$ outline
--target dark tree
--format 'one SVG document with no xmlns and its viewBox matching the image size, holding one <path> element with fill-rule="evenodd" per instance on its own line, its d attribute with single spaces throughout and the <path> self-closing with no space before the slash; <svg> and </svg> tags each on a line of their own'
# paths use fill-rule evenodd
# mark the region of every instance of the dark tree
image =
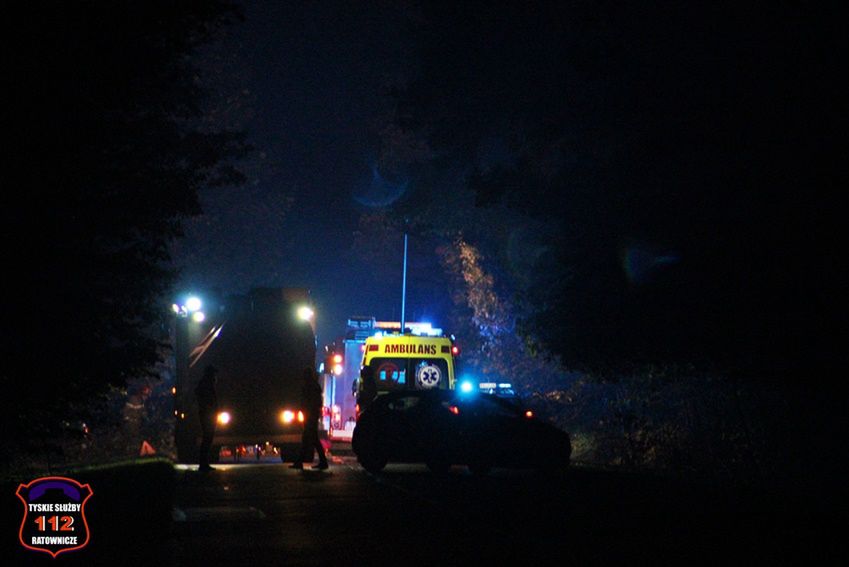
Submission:
<svg viewBox="0 0 849 567">
<path fill-rule="evenodd" d="M 447 7 L 425 6 L 412 26 L 421 63 L 419 74 L 398 91 L 397 129 L 426 140 L 434 157 L 428 165 L 459 173 L 480 209 L 500 206 L 511 213 L 504 224 L 547 226 L 547 253 L 516 286 L 517 304 L 527 305 L 524 326 L 572 366 L 618 369 L 649 363 L 684 363 L 772 379 L 812 372 L 819 383 L 835 372 L 840 352 L 830 346 L 825 327 L 834 322 L 840 284 L 835 237 L 839 234 L 830 199 L 847 179 L 836 146 L 846 120 L 846 40 L 828 13 L 784 7 L 619 5 L 614 3 L 471 5 Z M 455 214 L 456 228 L 470 225 L 478 213 Z M 445 197 L 422 182 L 422 193 Z"/>
<path fill-rule="evenodd" d="M 4 184 L 2 215 L 5 272 L 2 298 L 4 326 L 0 372 L 3 388 L 0 422 L 6 442 L 46 435 L 110 387 L 123 387 L 128 379 L 148 373 L 162 351 L 168 292 L 174 276 L 170 263 L 169 244 L 181 234 L 181 220 L 199 212 L 198 190 L 211 185 L 239 182 L 240 176 L 229 163 L 245 151 L 239 135 L 201 126 L 204 105 L 193 54 L 239 13 L 226 3 L 121 2 L 35 3 L 9 21 L 4 50 L 14 63 L 6 74 L 5 107 L 14 117 L 7 148 L 13 169 Z"/>
</svg>

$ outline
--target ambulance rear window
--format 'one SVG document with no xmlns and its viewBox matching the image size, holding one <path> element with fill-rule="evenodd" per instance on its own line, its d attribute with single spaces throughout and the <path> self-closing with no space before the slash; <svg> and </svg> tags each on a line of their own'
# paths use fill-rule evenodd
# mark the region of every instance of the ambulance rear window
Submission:
<svg viewBox="0 0 849 567">
<path fill-rule="evenodd" d="M 378 391 L 401 389 L 405 387 L 407 380 L 407 359 L 399 358 L 374 358 L 369 364 L 374 371 L 374 375 Z"/>
<path fill-rule="evenodd" d="M 378 391 L 390 391 L 408 389 L 426 390 L 431 389 L 449 389 L 448 365 L 444 359 L 432 358 L 374 358 L 368 363 L 374 372 L 374 376 Z"/>
</svg>

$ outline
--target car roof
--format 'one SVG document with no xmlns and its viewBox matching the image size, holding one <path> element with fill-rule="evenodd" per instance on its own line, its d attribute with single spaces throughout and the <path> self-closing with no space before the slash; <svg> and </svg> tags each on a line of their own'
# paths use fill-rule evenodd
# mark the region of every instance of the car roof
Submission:
<svg viewBox="0 0 849 567">
<path fill-rule="evenodd" d="M 375 402 L 390 403 L 391 401 L 406 397 L 415 397 L 424 399 L 445 400 L 455 400 L 462 404 L 472 404 L 479 400 L 488 400 L 499 405 L 516 410 L 520 409 L 514 400 L 502 398 L 494 394 L 484 393 L 465 394 L 456 390 L 433 389 L 435 390 L 404 390 L 388 392 L 378 396 Z"/>
</svg>

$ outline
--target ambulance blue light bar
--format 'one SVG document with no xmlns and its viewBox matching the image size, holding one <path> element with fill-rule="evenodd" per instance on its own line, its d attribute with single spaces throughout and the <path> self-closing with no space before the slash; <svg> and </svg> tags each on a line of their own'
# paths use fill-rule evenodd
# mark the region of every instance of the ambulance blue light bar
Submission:
<svg viewBox="0 0 849 567">
<path fill-rule="evenodd" d="M 405 328 L 409 329 L 412 335 L 421 336 L 427 336 L 438 337 L 442 336 L 442 329 L 434 327 L 428 322 L 405 322 Z M 398 332 L 400 332 L 400 322 L 376 321 L 373 326 L 378 329 L 391 330 Z"/>
</svg>

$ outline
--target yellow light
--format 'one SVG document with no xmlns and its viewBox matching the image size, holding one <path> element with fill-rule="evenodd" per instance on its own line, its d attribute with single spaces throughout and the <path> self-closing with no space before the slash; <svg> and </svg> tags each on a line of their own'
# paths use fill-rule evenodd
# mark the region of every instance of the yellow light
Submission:
<svg viewBox="0 0 849 567">
<path fill-rule="evenodd" d="M 525 413 L 525 415 L 527 418 L 531 418 L 535 415 L 534 414 L 531 410 L 527 410 Z"/>
<path fill-rule="evenodd" d="M 298 316 L 301 320 L 308 321 L 312 320 L 314 313 L 310 307 L 306 306 L 301 306 L 297 311 Z"/>
<path fill-rule="evenodd" d="M 333 358 L 333 362 L 337 364 L 341 363 L 343 359 L 342 355 L 338 354 L 335 354 Z"/>
<path fill-rule="evenodd" d="M 204 313 L 200 311 L 196 311 L 192 316 L 193 321 L 199 323 L 203 322 L 205 319 L 205 315 Z"/>
<path fill-rule="evenodd" d="M 227 425 L 231 420 L 231 416 L 228 412 L 224 411 L 226 412 L 219 412 L 217 416 L 217 422 L 222 425 Z"/>
<path fill-rule="evenodd" d="M 343 366 L 340 364 L 336 364 L 333 369 L 333 373 L 337 375 L 341 375 L 343 371 Z"/>
<path fill-rule="evenodd" d="M 297 415 L 298 421 L 298 422 L 303 423 L 304 421 L 304 415 L 302 411 L 298 411 Z"/>
<path fill-rule="evenodd" d="M 289 410 L 284 410 L 281 414 L 281 421 L 286 424 L 291 423 L 295 418 L 295 413 Z"/>
<path fill-rule="evenodd" d="M 176 386 L 172 387 L 171 391 L 172 395 L 176 395 L 176 387 L 174 387 Z"/>
</svg>

